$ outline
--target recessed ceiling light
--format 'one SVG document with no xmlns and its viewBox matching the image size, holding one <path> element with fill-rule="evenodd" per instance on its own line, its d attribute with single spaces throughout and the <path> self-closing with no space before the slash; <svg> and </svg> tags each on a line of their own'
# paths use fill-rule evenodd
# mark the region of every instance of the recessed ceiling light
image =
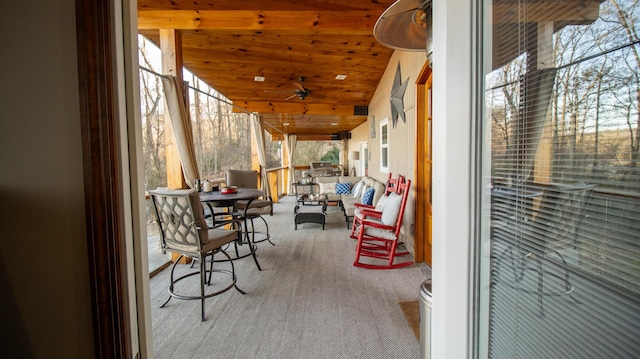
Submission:
<svg viewBox="0 0 640 359">
<path fill-rule="evenodd" d="M 339 124 L 337 122 L 333 122 L 332 124 L 331 122 L 331 126 L 336 126 Z"/>
<path fill-rule="evenodd" d="M 345 80 L 347 76 L 347 75 L 340 74 L 336 76 L 335 79 L 338 80 Z"/>
<path fill-rule="evenodd" d="M 263 76 L 255 76 L 254 79 L 255 82 L 263 82 L 265 81 L 265 77 Z"/>
<path fill-rule="evenodd" d="M 283 126 L 288 126 L 291 124 L 287 122 L 285 122 L 284 124 L 283 122 Z"/>
</svg>

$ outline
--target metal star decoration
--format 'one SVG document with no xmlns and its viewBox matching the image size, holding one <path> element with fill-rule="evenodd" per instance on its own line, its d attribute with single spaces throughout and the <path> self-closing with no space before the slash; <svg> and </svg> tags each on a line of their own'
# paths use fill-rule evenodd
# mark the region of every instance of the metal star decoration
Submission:
<svg viewBox="0 0 640 359">
<path fill-rule="evenodd" d="M 409 81 L 409 77 L 403 82 L 401 82 L 400 64 L 398 62 L 398 65 L 394 80 L 390 98 L 392 116 L 392 120 L 393 128 L 395 128 L 398 120 L 399 115 L 406 124 L 406 118 L 404 110 L 403 98 Z"/>
</svg>

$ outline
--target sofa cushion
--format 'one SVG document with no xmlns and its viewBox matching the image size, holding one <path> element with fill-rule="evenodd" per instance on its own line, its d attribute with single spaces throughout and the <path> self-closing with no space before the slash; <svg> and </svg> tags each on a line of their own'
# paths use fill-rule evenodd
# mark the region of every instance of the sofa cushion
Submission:
<svg viewBox="0 0 640 359">
<path fill-rule="evenodd" d="M 371 226 L 365 226 L 365 235 L 374 237 L 378 238 L 382 238 L 390 240 L 396 240 L 395 232 L 390 230 L 383 229 Z M 356 235 L 359 235 L 359 233 L 362 229 L 363 226 L 360 226 L 356 229 Z M 381 222 L 375 219 L 369 219 L 366 221 L 381 223 Z"/>
<path fill-rule="evenodd" d="M 353 185 L 362 180 L 362 177 L 354 176 L 339 176 L 339 178 L 338 182 L 347 182 L 352 184 L 352 188 L 353 186 Z"/>
<path fill-rule="evenodd" d="M 344 207 L 353 206 L 355 207 L 355 203 L 360 203 L 360 198 L 354 198 L 350 195 L 342 195 L 342 202 Z"/>
<path fill-rule="evenodd" d="M 374 196 L 375 190 L 374 188 L 368 188 L 364 193 L 361 203 L 367 205 L 372 205 Z"/>
<path fill-rule="evenodd" d="M 339 182 L 337 183 L 336 184 L 336 189 L 335 193 L 340 194 L 349 194 L 351 191 L 351 183 L 347 182 Z"/>
<path fill-rule="evenodd" d="M 382 183 L 375 181 L 372 187 L 375 191 L 372 203 L 374 205 L 376 205 L 379 200 L 383 195 L 385 191 L 385 185 Z"/>
</svg>

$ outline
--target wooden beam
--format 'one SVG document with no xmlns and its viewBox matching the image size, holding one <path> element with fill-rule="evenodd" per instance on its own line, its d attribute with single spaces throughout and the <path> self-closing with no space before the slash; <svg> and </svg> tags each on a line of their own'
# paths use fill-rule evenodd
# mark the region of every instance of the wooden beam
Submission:
<svg viewBox="0 0 640 359">
<path fill-rule="evenodd" d="M 198 29 L 221 30 L 249 30 L 263 31 L 267 30 L 288 31 L 324 31 L 371 34 L 379 14 L 368 11 L 268 11 L 246 10 L 139 10 L 138 15 L 138 29 L 171 29 L 194 30 Z"/>
<path fill-rule="evenodd" d="M 330 141 L 331 139 L 331 135 L 325 135 L 303 134 L 298 134 L 297 137 L 297 141 Z M 280 134 L 272 134 L 271 137 L 271 141 L 284 141 L 284 135 Z M 295 169 L 299 169 L 297 165 Z M 305 168 L 308 169 L 308 166 Z"/>
<path fill-rule="evenodd" d="M 235 102 L 234 105 L 241 107 L 250 112 L 256 112 L 264 114 L 278 114 L 282 113 L 291 114 L 322 115 L 329 115 L 352 116 L 354 113 L 354 106 L 350 105 L 327 104 L 319 103 L 285 102 L 244 101 L 246 102 Z M 243 112 L 240 110 L 234 108 L 234 112 Z"/>
<path fill-rule="evenodd" d="M 183 65 L 182 46 L 182 37 L 180 32 L 172 29 L 162 29 L 160 32 L 160 40 L 162 71 L 163 75 L 176 76 L 181 83 L 183 80 L 183 74 L 182 69 Z"/>
</svg>

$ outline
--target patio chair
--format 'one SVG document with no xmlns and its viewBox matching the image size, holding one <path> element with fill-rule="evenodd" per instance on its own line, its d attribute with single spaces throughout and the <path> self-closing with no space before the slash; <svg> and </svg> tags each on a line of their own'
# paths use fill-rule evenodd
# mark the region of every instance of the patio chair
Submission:
<svg viewBox="0 0 640 359">
<path fill-rule="evenodd" d="M 492 233 L 497 253 L 494 257 L 494 266 L 497 279 L 504 268 L 512 270 L 514 284 L 518 284 L 521 292 L 537 295 L 540 316 L 544 318 L 543 298 L 548 297 L 568 296 L 577 301 L 572 295 L 574 288 L 570 278 L 570 268 L 565 256 L 578 246 L 577 233 L 581 222 L 587 217 L 582 213 L 595 186 L 580 182 L 569 185 L 554 185 L 543 190 L 538 210 L 521 218 L 532 218 L 528 220 L 512 221 L 514 217 L 500 216 L 499 220 L 492 221 Z M 535 290 L 529 290 L 523 283 L 528 272 L 536 276 Z"/>
<path fill-rule="evenodd" d="M 205 218 L 209 227 L 210 228 L 227 227 L 238 220 L 242 228 L 246 227 L 245 218 L 249 217 L 246 215 L 247 207 L 241 211 L 235 211 L 234 201 L 207 201 L 202 204 L 205 209 Z M 235 256 L 228 259 L 224 258 L 211 261 L 216 262 L 222 262 L 241 259 L 252 256 L 258 270 L 262 270 L 256 255 L 256 245 L 252 242 L 245 229 L 235 241 L 233 241 Z M 248 245 L 248 249 L 241 253 L 239 246 L 243 246 L 244 242 Z M 231 245 L 230 243 L 222 249 L 226 249 Z"/>
<path fill-rule="evenodd" d="M 405 209 L 411 182 L 410 180 L 405 180 L 397 185 L 397 190 L 390 193 L 381 212 L 365 209 L 361 210 L 361 217 L 355 217 L 353 222 L 357 221 L 358 225 L 355 232 L 357 240 L 356 253 L 356 257 L 353 265 L 359 267 L 371 269 L 387 269 L 398 268 L 408 266 L 413 264 L 413 259 L 398 263 L 394 263 L 396 257 L 402 257 L 411 254 L 405 250 L 398 251 L 398 243 Z M 362 257 L 374 258 L 373 262 L 361 262 Z M 374 263 L 378 260 L 384 261 L 382 263 Z"/>
<path fill-rule="evenodd" d="M 201 301 L 201 320 L 205 322 L 205 299 L 221 294 L 233 288 L 243 294 L 247 294 L 237 287 L 234 265 L 229 256 L 221 247 L 234 241 L 241 235 L 241 223 L 237 221 L 226 222 L 227 225 L 232 225 L 232 229 L 214 228 L 208 228 L 198 194 L 195 190 L 185 189 L 174 190 L 159 188 L 149 192 L 155 209 L 161 233 L 161 245 L 164 252 L 168 251 L 180 254 L 173 265 L 170 273 L 169 298 L 160 307 L 164 307 L 173 297 L 180 299 Z M 187 292 L 175 291 L 175 284 L 194 275 L 200 275 L 200 290 L 199 295 L 183 294 Z M 184 255 L 199 260 L 199 270 L 189 272 L 176 278 L 175 274 L 176 266 Z M 204 285 L 210 286 L 213 272 L 227 274 L 231 280 L 226 284 L 222 282 L 217 283 L 213 292 L 206 293 Z M 213 256 L 220 253 L 229 259 L 230 270 L 213 269 Z M 206 259 L 209 255 L 211 259 L 209 269 L 206 268 Z"/>
<path fill-rule="evenodd" d="M 267 241 L 271 244 L 276 245 L 270 240 L 270 236 L 268 224 L 264 216 L 268 214 L 271 216 L 273 215 L 273 202 L 270 196 L 263 197 L 249 201 L 237 201 L 237 207 L 245 224 L 245 233 L 249 241 L 249 234 L 251 243 L 255 244 L 260 242 Z M 258 172 L 254 170 L 226 170 L 225 180 L 226 186 L 236 186 L 242 188 L 258 188 Z M 265 232 L 259 232 L 255 230 L 255 225 L 254 220 L 259 219 L 264 223 L 265 228 Z M 260 237 L 256 240 L 256 234 Z"/>
</svg>

